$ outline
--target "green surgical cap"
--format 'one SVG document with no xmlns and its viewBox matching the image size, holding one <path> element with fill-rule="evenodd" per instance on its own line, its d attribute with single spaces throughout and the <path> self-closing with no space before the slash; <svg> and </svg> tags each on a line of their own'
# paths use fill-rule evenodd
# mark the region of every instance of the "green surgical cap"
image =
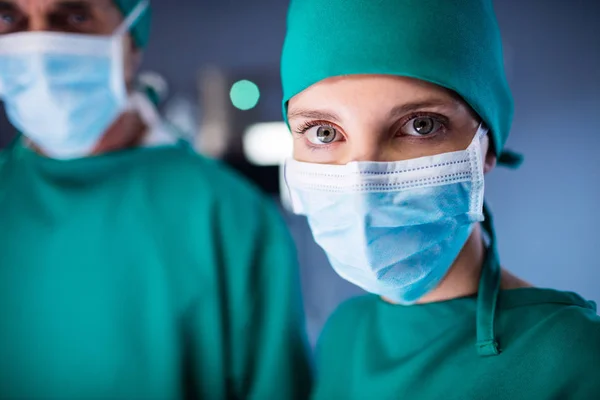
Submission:
<svg viewBox="0 0 600 400">
<path fill-rule="evenodd" d="M 148 7 L 139 18 L 131 30 L 132 36 L 137 46 L 141 48 L 145 48 L 148 42 L 150 32 L 151 18 L 151 9 L 149 5 Z M 129 15 L 141 0 L 114 0 L 117 6 L 125 17 Z"/>
<path fill-rule="evenodd" d="M 287 121 L 287 104 L 290 99 L 310 86 L 329 77 L 354 74 L 384 74 L 415 78 L 436 84 L 458 93 L 479 115 L 490 129 L 497 154 L 501 154 L 510 131 L 513 114 L 513 101 L 505 74 L 501 37 L 491 0 L 292 0 L 288 14 L 287 31 L 282 57 L 281 70 L 284 95 L 283 101 L 284 117 Z M 511 160 L 511 155 L 502 154 L 499 160 L 514 164 L 519 160 Z"/>
</svg>

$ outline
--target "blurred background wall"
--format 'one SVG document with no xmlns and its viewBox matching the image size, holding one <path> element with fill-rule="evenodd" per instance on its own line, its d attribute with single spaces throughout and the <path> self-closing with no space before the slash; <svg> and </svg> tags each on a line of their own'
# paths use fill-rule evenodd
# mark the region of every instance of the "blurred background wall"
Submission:
<svg viewBox="0 0 600 400">
<path fill-rule="evenodd" d="M 496 0 L 495 5 L 504 39 L 509 80 L 516 100 L 516 113 L 509 147 L 524 154 L 527 158 L 521 169 L 514 171 L 498 169 L 488 177 L 487 196 L 495 212 L 503 265 L 538 286 L 576 291 L 590 299 L 600 302 L 600 262 L 596 250 L 600 244 L 600 32 L 599 24 L 600 0 Z M 278 182 L 277 167 L 253 167 L 243 155 L 241 137 L 248 126 L 258 122 L 281 121 L 278 63 L 285 30 L 286 0 L 153 0 L 154 26 L 152 41 L 145 58 L 144 69 L 160 73 L 168 84 L 170 93 L 162 111 L 201 127 L 213 118 L 221 121 L 211 133 L 218 136 L 221 129 L 229 130 L 231 154 L 221 155 L 276 197 Z M 285 214 L 297 244 L 301 262 L 309 334 L 313 342 L 328 315 L 342 300 L 360 292 L 333 274 L 322 252 L 314 243 L 304 219 Z M 234 81 L 247 78 L 257 84 L 261 94 L 256 108 L 241 112 L 230 105 L 227 91 Z M 13 133 L 3 116 L 0 120 L 0 146 L 6 145 Z M 262 144 L 267 150 L 282 144 L 267 136 Z M 213 115 L 222 108 L 228 110 L 217 118 Z"/>
</svg>

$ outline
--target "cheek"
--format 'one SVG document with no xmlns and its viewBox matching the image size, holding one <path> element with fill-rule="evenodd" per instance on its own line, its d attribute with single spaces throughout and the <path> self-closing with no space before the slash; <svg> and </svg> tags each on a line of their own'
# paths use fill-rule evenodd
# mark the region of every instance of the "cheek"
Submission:
<svg viewBox="0 0 600 400">
<path fill-rule="evenodd" d="M 342 164 L 346 163 L 345 150 L 342 143 L 341 146 L 337 146 L 318 148 L 314 148 L 307 145 L 302 137 L 294 138 L 293 154 L 293 158 L 298 161 L 309 163 L 324 164 Z"/>
<path fill-rule="evenodd" d="M 396 161 L 400 161 L 431 156 L 463 150 L 467 148 L 470 142 L 462 140 L 459 135 L 455 135 L 450 132 L 432 138 L 402 137 L 394 138 L 390 146 L 386 146 L 386 159 Z"/>
<path fill-rule="evenodd" d="M 306 146 L 303 142 L 303 138 L 294 138 L 293 149 L 293 158 L 298 161 L 305 162 L 314 162 L 311 156 L 312 151 L 308 148 Z"/>
</svg>

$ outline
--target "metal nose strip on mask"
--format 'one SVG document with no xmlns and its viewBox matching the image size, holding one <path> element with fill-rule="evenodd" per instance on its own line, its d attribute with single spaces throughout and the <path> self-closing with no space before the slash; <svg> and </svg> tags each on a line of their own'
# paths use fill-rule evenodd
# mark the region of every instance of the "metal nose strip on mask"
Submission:
<svg viewBox="0 0 600 400">
<path fill-rule="evenodd" d="M 343 166 L 339 169 L 319 171 L 310 165 L 290 160 L 286 165 L 286 180 L 290 186 L 310 190 L 334 192 L 358 192 L 373 191 L 382 192 L 463 182 L 471 180 L 473 174 L 471 156 L 468 152 L 457 158 L 443 160 L 431 165 L 421 165 L 396 168 L 396 167 L 383 171 L 375 171 L 366 169 L 362 171 L 347 169 Z"/>
</svg>

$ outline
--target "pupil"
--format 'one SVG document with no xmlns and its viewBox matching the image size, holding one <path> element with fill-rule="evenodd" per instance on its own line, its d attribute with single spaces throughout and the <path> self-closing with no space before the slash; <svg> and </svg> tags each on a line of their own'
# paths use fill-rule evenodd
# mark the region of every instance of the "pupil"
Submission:
<svg viewBox="0 0 600 400">
<path fill-rule="evenodd" d="M 317 137 L 321 142 L 325 143 L 329 143 L 335 139 L 336 133 L 334 129 L 327 127 L 320 127 L 317 132 Z"/>
<path fill-rule="evenodd" d="M 430 133 L 433 131 L 434 123 L 432 119 L 430 118 L 419 118 L 415 120 L 414 125 L 415 130 L 419 133 L 425 135 Z"/>
<path fill-rule="evenodd" d="M 78 24 L 85 22 L 86 20 L 85 16 L 84 16 L 80 14 L 76 14 L 72 16 L 71 19 L 73 23 Z"/>
</svg>

